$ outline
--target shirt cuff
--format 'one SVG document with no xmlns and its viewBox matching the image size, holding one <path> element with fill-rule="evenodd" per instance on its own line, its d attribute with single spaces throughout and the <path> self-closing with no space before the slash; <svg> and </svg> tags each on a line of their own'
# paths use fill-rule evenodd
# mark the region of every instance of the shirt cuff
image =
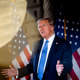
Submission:
<svg viewBox="0 0 80 80">
<path fill-rule="evenodd" d="M 17 69 L 17 74 L 16 79 L 18 79 L 18 71 Z"/>
<path fill-rule="evenodd" d="M 56 73 L 58 74 L 59 77 L 60 75 L 60 73 Z"/>
</svg>

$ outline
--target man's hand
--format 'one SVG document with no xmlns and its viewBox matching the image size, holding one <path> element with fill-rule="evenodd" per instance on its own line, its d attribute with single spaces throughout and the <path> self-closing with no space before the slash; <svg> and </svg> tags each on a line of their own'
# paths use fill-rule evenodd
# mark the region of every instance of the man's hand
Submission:
<svg viewBox="0 0 80 80">
<path fill-rule="evenodd" d="M 2 76 L 3 74 L 6 78 L 12 76 L 17 76 L 17 70 L 14 68 L 10 66 L 9 65 L 9 69 L 3 69 L 1 73 L 2 73 Z"/>
<path fill-rule="evenodd" d="M 58 60 L 56 65 L 56 69 L 58 74 L 58 76 L 60 76 L 64 68 L 63 64 L 60 64 L 60 61 Z"/>
</svg>

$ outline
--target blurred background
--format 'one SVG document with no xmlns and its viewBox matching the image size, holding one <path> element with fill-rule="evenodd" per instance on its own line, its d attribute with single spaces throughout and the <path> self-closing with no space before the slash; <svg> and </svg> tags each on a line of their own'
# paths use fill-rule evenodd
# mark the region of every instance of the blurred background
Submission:
<svg viewBox="0 0 80 80">
<path fill-rule="evenodd" d="M 36 22 L 39 18 L 48 17 L 52 19 L 52 20 L 55 24 L 55 32 L 57 36 L 67 39 L 70 42 L 73 54 L 77 54 L 77 56 L 73 55 L 73 62 L 75 61 L 74 65 L 75 65 L 72 70 L 74 72 L 71 72 L 75 75 L 74 78 L 72 74 L 68 77 L 73 80 L 80 80 L 80 62 L 80 43 L 80 14 L 79 7 L 80 9 L 79 1 L 77 0 L 65 0 L 67 1 L 61 0 L 5 0 L 0 0 L 0 12 L 1 16 L 0 23 L 1 21 L 0 30 L 0 49 L 0 72 L 4 68 L 8 68 L 9 65 L 13 63 L 11 62 L 22 52 L 26 45 L 28 45 L 30 49 L 30 54 L 32 51 L 32 47 L 35 42 L 40 39 L 41 39 L 41 37 L 37 29 L 37 25 Z M 0 73 L 0 80 L 16 80 L 9 78 L 7 79 Z M 76 67 L 76 71 L 75 69 Z M 25 80 L 27 80 L 26 78 Z"/>
</svg>

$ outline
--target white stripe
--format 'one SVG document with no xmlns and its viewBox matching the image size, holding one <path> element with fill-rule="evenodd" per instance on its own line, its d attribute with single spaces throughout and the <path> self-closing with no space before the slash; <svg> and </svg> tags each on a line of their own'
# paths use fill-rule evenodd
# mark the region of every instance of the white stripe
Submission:
<svg viewBox="0 0 80 80">
<path fill-rule="evenodd" d="M 31 56 L 32 53 L 30 49 L 29 45 L 26 45 L 26 47 L 28 50 Z"/>
<path fill-rule="evenodd" d="M 15 78 L 13 77 L 11 77 L 11 80 L 15 80 Z"/>
<path fill-rule="evenodd" d="M 27 80 L 25 79 L 27 78 L 24 77 L 20 78 L 20 80 Z"/>
<path fill-rule="evenodd" d="M 80 80 L 80 70 L 78 65 L 73 55 L 73 69 L 75 73 L 79 79 Z"/>
<path fill-rule="evenodd" d="M 77 50 L 79 54 L 80 57 L 80 48 L 77 49 L 79 50 Z"/>
<path fill-rule="evenodd" d="M 30 74 L 31 78 L 31 80 L 33 80 L 33 74 L 34 73 Z"/>
<path fill-rule="evenodd" d="M 20 56 L 25 66 L 26 65 L 29 63 L 23 51 L 20 53 Z"/>
<path fill-rule="evenodd" d="M 18 68 L 20 68 L 20 66 L 17 60 L 15 58 L 12 62 L 13 66 L 17 69 Z"/>
</svg>

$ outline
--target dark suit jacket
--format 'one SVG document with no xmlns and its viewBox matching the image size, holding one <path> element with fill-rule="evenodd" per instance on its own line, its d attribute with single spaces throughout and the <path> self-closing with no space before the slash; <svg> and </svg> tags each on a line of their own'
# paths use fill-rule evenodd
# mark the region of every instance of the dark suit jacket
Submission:
<svg viewBox="0 0 80 80">
<path fill-rule="evenodd" d="M 67 80 L 67 73 L 69 73 L 71 71 L 72 67 L 72 53 L 70 45 L 68 41 L 60 38 L 56 36 L 52 44 L 49 54 L 47 61 L 46 66 L 43 77 L 43 80 Z M 34 48 L 32 52 L 32 57 L 31 55 L 30 63 L 28 65 L 21 69 L 18 69 L 19 73 L 19 78 L 29 74 L 32 73 L 33 73 L 33 80 L 39 80 L 37 76 L 37 69 L 39 57 L 41 49 L 43 43 L 43 39 L 38 42 L 36 43 L 39 45 L 35 45 L 37 46 L 32 48 Z M 58 76 L 56 70 L 56 66 L 57 60 L 60 60 L 60 63 L 64 65 L 64 69 L 60 77 Z"/>
</svg>

